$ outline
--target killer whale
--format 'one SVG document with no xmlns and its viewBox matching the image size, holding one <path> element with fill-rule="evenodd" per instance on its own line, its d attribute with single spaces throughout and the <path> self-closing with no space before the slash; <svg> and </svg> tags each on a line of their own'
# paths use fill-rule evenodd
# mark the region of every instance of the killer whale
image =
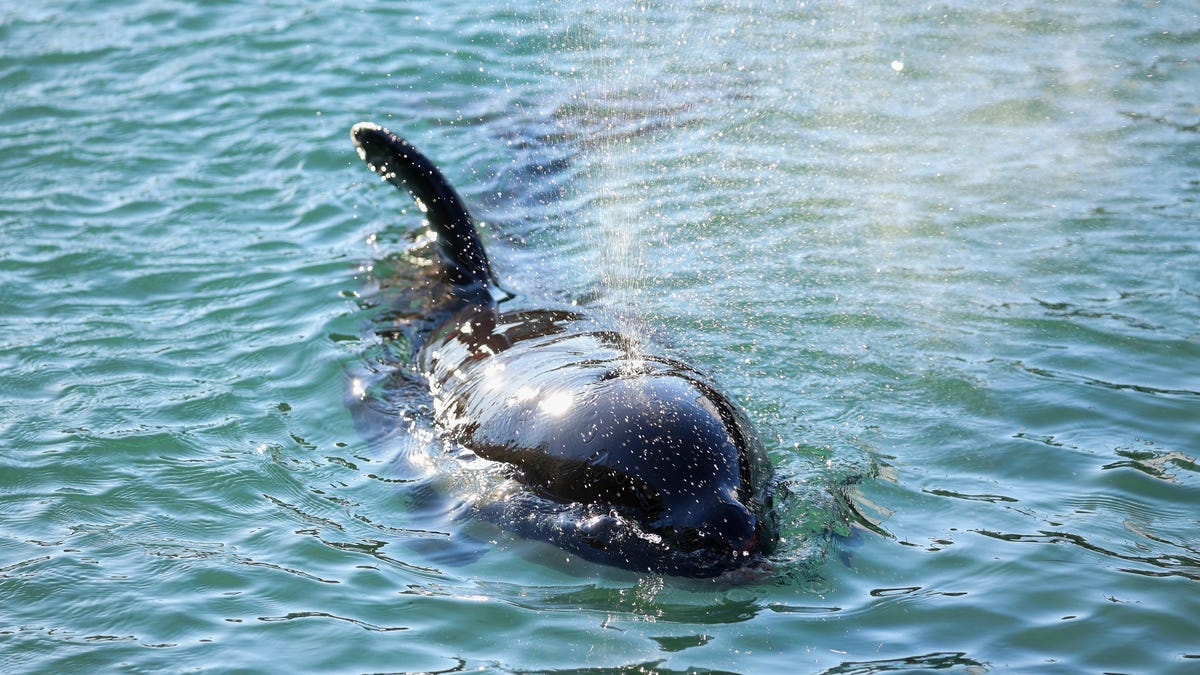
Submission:
<svg viewBox="0 0 1200 675">
<path fill-rule="evenodd" d="M 484 459 L 505 464 L 525 490 L 479 506 L 476 514 L 522 536 L 548 541 L 583 558 L 630 569 L 691 577 L 710 577 L 755 563 L 775 549 L 778 539 L 773 502 L 775 485 L 770 460 L 746 414 L 699 370 L 677 359 L 632 349 L 628 336 L 595 327 L 583 314 L 562 308 L 503 312 L 497 294 L 512 295 L 499 286 L 468 207 L 432 161 L 408 142 L 377 124 L 362 122 L 350 130 L 354 147 L 370 169 L 414 199 L 435 239 L 432 247 L 443 286 L 435 315 L 414 345 L 414 363 L 432 394 L 434 423 L 446 439 Z"/>
</svg>

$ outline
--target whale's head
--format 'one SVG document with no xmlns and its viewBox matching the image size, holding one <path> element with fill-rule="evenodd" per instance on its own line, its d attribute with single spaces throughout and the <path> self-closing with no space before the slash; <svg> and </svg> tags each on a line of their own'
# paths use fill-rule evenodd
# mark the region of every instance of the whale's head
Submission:
<svg viewBox="0 0 1200 675">
<path fill-rule="evenodd" d="M 590 382 L 586 395 L 587 405 L 574 408 L 571 415 L 526 426 L 521 433 L 526 442 L 536 441 L 537 450 L 497 457 L 520 467 L 523 479 L 548 501 L 539 508 L 521 507 L 525 519 L 514 518 L 525 535 L 548 540 L 587 559 L 629 568 L 690 577 L 709 577 L 752 564 L 776 548 L 777 534 L 772 505 L 773 481 L 767 454 L 744 414 L 731 401 L 702 380 L 672 366 Z M 553 517 L 528 517 L 529 512 Z"/>
<path fill-rule="evenodd" d="M 660 471 L 638 471 L 639 475 L 646 475 L 659 497 L 658 510 L 645 521 L 645 533 L 661 538 L 662 546 L 655 567 L 687 576 L 708 576 L 745 565 L 775 550 L 778 533 L 774 519 L 772 471 L 761 442 L 741 411 L 716 390 L 694 380 L 672 377 L 653 384 L 657 394 L 666 394 L 643 420 L 642 424 L 660 434 L 634 433 L 637 459 L 663 467 Z"/>
</svg>

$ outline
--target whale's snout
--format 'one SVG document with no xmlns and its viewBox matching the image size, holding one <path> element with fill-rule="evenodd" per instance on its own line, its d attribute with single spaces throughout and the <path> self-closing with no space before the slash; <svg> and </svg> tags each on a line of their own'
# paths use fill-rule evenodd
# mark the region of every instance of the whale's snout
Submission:
<svg viewBox="0 0 1200 675">
<path fill-rule="evenodd" d="M 676 545 L 688 550 L 713 554 L 722 557 L 738 558 L 760 553 L 762 548 L 758 532 L 759 528 L 758 517 L 748 508 L 739 502 L 718 502 L 703 509 L 691 509 L 681 521 L 667 526 L 673 535 Z"/>
</svg>

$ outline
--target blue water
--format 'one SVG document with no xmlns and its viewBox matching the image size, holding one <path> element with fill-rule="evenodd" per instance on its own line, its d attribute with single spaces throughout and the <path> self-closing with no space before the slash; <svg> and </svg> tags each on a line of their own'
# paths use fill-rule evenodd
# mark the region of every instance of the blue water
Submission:
<svg viewBox="0 0 1200 675">
<path fill-rule="evenodd" d="M 1194 3 L 845 4 L 677 1 L 662 3 L 105 2 L 0 4 L 0 671 L 493 672 L 1195 672 L 1200 665 L 1200 8 Z M 357 161 L 347 130 L 370 119 L 405 135 L 436 159 L 478 211 L 501 280 L 524 298 L 576 303 L 703 367 L 748 408 L 790 493 L 781 508 L 784 542 L 765 573 L 703 583 L 609 569 L 455 516 L 454 505 L 478 487 L 447 459 L 420 401 L 386 394 L 398 424 L 364 434 L 345 402 L 354 374 L 387 369 L 393 347 L 371 333 L 373 289 L 420 223 L 414 209 Z"/>
</svg>

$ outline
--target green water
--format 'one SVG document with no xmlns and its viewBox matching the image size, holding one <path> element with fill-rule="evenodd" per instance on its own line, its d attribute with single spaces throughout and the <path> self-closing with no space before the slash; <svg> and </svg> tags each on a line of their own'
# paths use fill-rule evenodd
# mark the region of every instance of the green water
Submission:
<svg viewBox="0 0 1200 675">
<path fill-rule="evenodd" d="M 611 3 L 0 2 L 0 672 L 448 672 L 1195 672 L 1200 663 L 1200 8 L 1194 2 L 946 4 L 683 2 Z M 383 438 L 364 437 L 344 402 L 349 377 L 389 348 L 367 334 L 366 271 L 416 225 L 414 211 L 354 157 L 347 129 L 366 118 L 405 134 L 437 160 L 481 215 L 501 280 L 527 296 L 578 303 L 661 342 L 711 373 L 750 410 L 793 494 L 783 505 L 783 543 L 770 572 L 737 581 L 693 582 L 598 567 L 427 507 L 471 490 L 445 469 L 421 406 L 398 406 L 399 427 Z M 432 477 L 414 484 L 412 458 L 430 456 Z"/>
</svg>

